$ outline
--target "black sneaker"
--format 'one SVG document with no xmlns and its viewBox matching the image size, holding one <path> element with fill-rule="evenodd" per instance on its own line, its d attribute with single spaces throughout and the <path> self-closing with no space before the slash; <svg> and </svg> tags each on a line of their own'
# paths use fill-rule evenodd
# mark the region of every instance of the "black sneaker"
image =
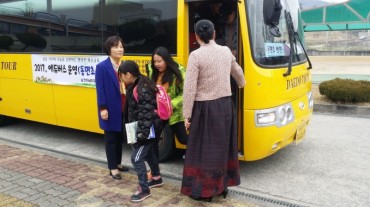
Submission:
<svg viewBox="0 0 370 207">
<path fill-rule="evenodd" d="M 140 202 L 151 196 L 150 190 L 149 189 L 145 191 L 140 188 L 139 188 L 133 196 L 132 194 L 130 201 L 133 202 Z"/>
<path fill-rule="evenodd" d="M 162 178 L 160 178 L 157 180 L 151 179 L 148 183 L 149 188 L 153 188 L 162 186 L 163 184 Z"/>
</svg>

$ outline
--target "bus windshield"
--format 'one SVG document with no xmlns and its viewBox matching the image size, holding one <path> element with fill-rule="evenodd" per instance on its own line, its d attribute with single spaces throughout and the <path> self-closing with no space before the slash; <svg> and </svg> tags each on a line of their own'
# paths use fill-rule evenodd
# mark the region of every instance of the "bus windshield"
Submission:
<svg viewBox="0 0 370 207">
<path fill-rule="evenodd" d="M 292 64 L 300 63 L 307 60 L 306 59 L 303 48 L 298 41 L 290 41 L 289 36 L 289 32 L 285 15 L 285 11 L 290 11 L 285 1 L 281 1 L 282 9 L 280 17 L 275 28 L 271 28 L 279 33 L 279 35 L 273 34 L 269 25 L 266 25 L 264 21 L 263 8 L 264 1 L 258 0 L 251 0 L 246 3 L 249 22 L 251 42 L 252 52 L 255 62 L 265 68 L 279 68 L 288 66 L 290 53 L 293 52 L 292 60 Z M 298 29 L 299 37 L 303 37 L 303 30 Z M 294 18 L 298 18 L 298 23 L 301 24 L 300 13 L 297 17 L 291 17 Z M 289 44 L 292 42 L 293 45 Z"/>
</svg>

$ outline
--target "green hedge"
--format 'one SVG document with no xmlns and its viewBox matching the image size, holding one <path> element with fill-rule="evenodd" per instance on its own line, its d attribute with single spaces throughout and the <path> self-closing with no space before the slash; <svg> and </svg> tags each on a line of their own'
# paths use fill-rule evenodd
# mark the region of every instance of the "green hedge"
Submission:
<svg viewBox="0 0 370 207">
<path fill-rule="evenodd" d="M 321 95 L 324 95 L 334 102 L 344 102 L 351 103 L 366 102 L 370 102 L 370 81 L 365 81 L 363 80 L 357 81 L 349 79 L 345 79 L 335 78 L 337 79 L 322 82 L 319 86 L 319 91 Z"/>
</svg>

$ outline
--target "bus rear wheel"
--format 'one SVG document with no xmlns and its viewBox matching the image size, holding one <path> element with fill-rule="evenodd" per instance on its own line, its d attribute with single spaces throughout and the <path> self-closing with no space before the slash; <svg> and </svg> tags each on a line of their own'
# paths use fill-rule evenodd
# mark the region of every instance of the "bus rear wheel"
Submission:
<svg viewBox="0 0 370 207">
<path fill-rule="evenodd" d="M 172 130 L 168 124 L 164 127 L 164 128 L 161 135 L 161 138 L 158 143 L 159 153 L 159 162 L 162 162 L 172 157 L 176 151 L 175 146 L 174 134 Z"/>
</svg>

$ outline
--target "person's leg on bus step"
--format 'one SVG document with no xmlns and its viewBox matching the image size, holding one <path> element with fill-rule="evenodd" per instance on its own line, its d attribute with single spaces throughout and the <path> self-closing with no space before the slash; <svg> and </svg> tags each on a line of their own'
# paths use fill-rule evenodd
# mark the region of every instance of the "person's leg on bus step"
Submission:
<svg viewBox="0 0 370 207">
<path fill-rule="evenodd" d="M 184 122 L 183 121 L 181 122 L 176 123 L 172 125 L 171 124 L 171 128 L 178 139 L 179 142 L 185 145 L 186 145 L 188 138 L 188 134 L 185 128 Z"/>
<path fill-rule="evenodd" d="M 188 137 L 188 133 L 185 128 L 184 121 L 176 123 L 172 125 L 171 124 L 171 129 L 172 129 L 177 138 L 180 143 L 186 145 L 187 143 Z M 185 159 L 185 153 L 184 151 L 183 159 Z"/>
</svg>

